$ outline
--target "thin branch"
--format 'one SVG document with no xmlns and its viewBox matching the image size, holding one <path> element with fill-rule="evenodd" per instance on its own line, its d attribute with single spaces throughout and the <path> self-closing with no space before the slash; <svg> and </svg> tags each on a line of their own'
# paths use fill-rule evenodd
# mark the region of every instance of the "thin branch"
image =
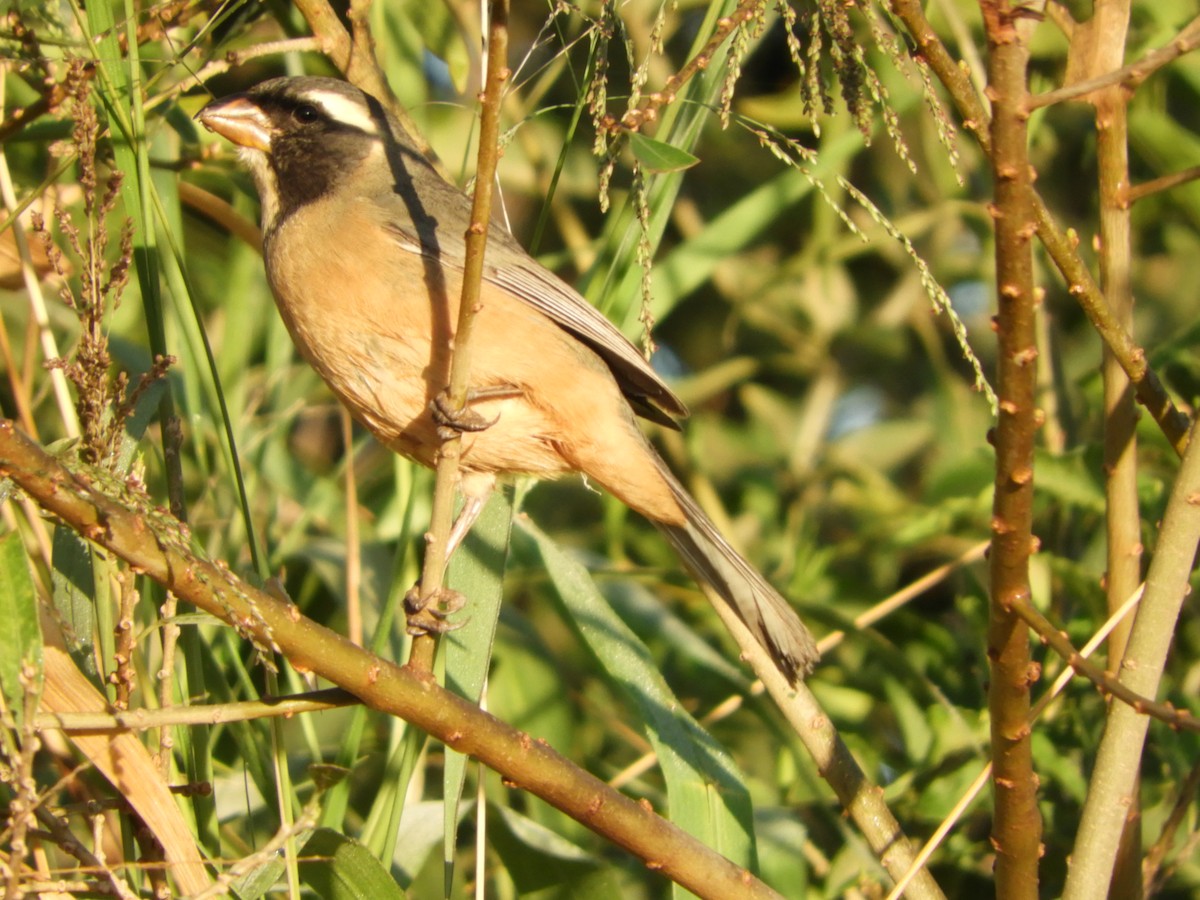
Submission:
<svg viewBox="0 0 1200 900">
<path fill-rule="evenodd" d="M 470 347 L 476 315 L 480 307 L 485 253 L 492 206 L 492 197 L 499 154 L 500 112 L 504 88 L 511 74 L 507 66 L 508 26 L 508 0 L 492 0 L 489 30 L 487 72 L 481 112 L 479 152 L 470 222 L 465 237 L 465 255 L 462 288 L 456 327 L 447 351 L 451 356 L 446 398 L 451 411 L 467 410 L 471 358 Z M 427 602 L 441 588 L 444 579 L 461 455 L 461 434 L 449 428 L 439 449 L 433 506 L 420 587 L 421 598 Z M 419 671 L 431 672 L 435 645 L 433 636 L 426 634 L 415 637 L 409 663 Z"/>
<path fill-rule="evenodd" d="M 66 822 L 43 806 L 38 806 L 35 811 L 38 822 L 55 838 L 57 846 L 80 862 L 85 867 L 95 872 L 103 881 L 107 882 L 107 888 L 122 900 L 138 900 L 138 896 L 121 877 L 114 872 L 113 868 L 86 848 L 75 836 Z M 56 886 L 61 890 L 61 885 Z"/>
<path fill-rule="evenodd" d="M 56 111 L 70 97 L 70 87 L 67 80 L 42 84 L 42 92 L 38 99 L 26 106 L 13 111 L 0 125 L 0 144 L 42 116 Z M 193 17 L 205 12 L 204 5 L 185 2 L 160 7 L 156 13 L 137 26 L 134 33 L 137 46 L 161 38 L 171 27 L 185 24 Z M 116 36 L 118 46 L 123 54 L 128 47 L 129 33 L 121 30 Z M 83 70 L 83 77 L 90 79 L 94 77 L 97 68 L 89 63 Z M 18 18 L 16 36 L 21 38 L 22 32 L 30 33 Z M 99 40 L 102 35 L 94 35 L 92 39 Z M 181 89 L 191 83 L 185 80 Z"/>
<path fill-rule="evenodd" d="M 1200 761 L 1196 761 L 1179 789 L 1175 804 L 1161 828 L 1161 834 L 1147 852 L 1144 863 L 1143 884 L 1143 895 L 1150 896 L 1156 892 L 1164 858 L 1174 842 L 1177 831 L 1193 805 L 1200 787 Z"/>
<path fill-rule="evenodd" d="M 1141 582 L 1143 550 L 1138 492 L 1137 429 L 1138 412 L 1129 380 L 1112 351 L 1104 347 L 1101 362 L 1104 408 L 1104 440 L 1106 567 L 1104 586 L 1109 611 L 1116 609 Z M 1127 333 L 1134 334 L 1134 301 L 1131 279 L 1132 239 L 1130 205 L 1128 201 L 1129 167 L 1128 89 L 1112 87 L 1085 95 L 1095 108 L 1100 237 L 1099 266 L 1101 288 L 1116 320 Z M 1111 0 L 1095 7 L 1091 20 L 1077 27 L 1071 41 L 1072 64 L 1085 72 L 1106 71 L 1120 66 L 1127 44 L 1131 0 Z M 1128 900 L 1141 900 L 1141 805 L 1135 801 L 1127 808 L 1120 852 L 1110 892 Z M 1111 636 L 1107 652 L 1107 671 L 1114 672 L 1125 652 L 1130 623 L 1123 623 Z"/>
<path fill-rule="evenodd" d="M 1127 650 L 1121 665 L 1120 682 L 1143 697 L 1156 695 L 1188 587 L 1200 536 L 1200 453 L 1194 440 L 1189 443 L 1167 505 L 1156 550 L 1147 575 L 1145 594 L 1130 634 Z M 1137 709 L 1122 703 L 1111 706 L 1100 744 L 1070 862 L 1063 897 L 1067 900 L 1082 900 L 1104 894 L 1109 884 L 1125 815 L 1139 771 L 1149 718 Z"/>
<path fill-rule="evenodd" d="M 992 774 L 992 765 L 988 761 L 921 849 L 914 862 L 914 867 L 923 867 L 985 787 Z M 1115 611 L 1079 652 L 1080 657 L 1087 659 L 1104 643 L 1113 629 L 1120 625 L 1141 599 L 1142 593 L 1140 587 L 1134 594 L 1127 598 L 1121 608 Z M 1049 690 L 1041 696 L 1030 711 L 1030 725 L 1036 722 L 1072 679 L 1074 670 L 1068 666 L 1058 676 Z M 885 900 L 898 900 L 903 895 L 915 869 L 899 880 Z"/>
<path fill-rule="evenodd" d="M 957 558 L 930 571 L 856 616 L 851 623 L 856 629 L 864 630 L 911 602 L 920 595 L 941 583 L 956 571 L 983 558 L 991 541 L 982 541 L 969 548 Z M 759 696 L 766 690 L 762 680 L 756 680 L 742 693 L 731 695 L 716 705 L 698 721 L 708 727 L 727 718 L 743 706 L 747 698 Z M 610 778 L 610 785 L 619 788 L 640 777 L 653 768 L 657 760 L 656 753 L 648 752 Z M 823 657 L 846 640 L 846 632 L 840 629 L 829 633 L 817 641 L 818 650 Z"/>
<path fill-rule="evenodd" d="M 695 76 L 706 69 L 721 45 L 735 29 L 743 25 L 760 12 L 763 5 L 762 0 L 742 0 L 733 12 L 717 22 L 711 37 L 702 49 L 676 73 L 668 78 L 661 89 L 645 96 L 640 105 L 628 110 L 619 121 L 615 117 L 605 116 L 600 126 L 613 135 L 621 130 L 638 131 L 643 125 L 657 121 L 663 109 L 675 100 L 680 90 Z"/>
<path fill-rule="evenodd" d="M 172 706 L 155 710 L 143 708 L 128 711 L 40 713 L 33 719 L 36 731 L 60 731 L 67 734 L 79 732 L 139 732 L 162 727 L 224 724 L 230 722 L 276 717 L 291 717 L 301 713 L 319 712 L 359 704 L 358 698 L 340 689 L 328 689 L 272 699 L 206 705 Z M 14 727 L 8 716 L 2 716 L 0 726 Z"/>
<path fill-rule="evenodd" d="M 238 238 L 261 255 L 262 251 L 262 234 L 258 226 L 223 199 L 187 181 L 181 180 L 177 183 L 181 202 L 194 211 L 208 218 L 223 229 Z"/>
<path fill-rule="evenodd" d="M 408 670 L 361 648 L 301 614 L 295 606 L 240 581 L 225 568 L 196 556 L 178 521 L 151 506 L 147 498 L 115 485 L 120 501 L 94 485 L 106 476 L 94 470 L 76 475 L 15 430 L 10 420 L 0 420 L 0 477 L 9 477 L 44 509 L 190 603 L 228 623 L 261 648 L 283 654 L 299 671 L 308 671 L 344 689 L 375 710 L 400 717 L 462 753 L 479 759 L 513 785 L 531 792 L 600 835 L 644 859 L 649 866 L 702 897 L 759 898 L 780 896 L 747 871 L 728 861 L 646 807 L 618 793 L 541 742 L 513 728 L 452 693 Z"/>
<path fill-rule="evenodd" d="M 195 83 L 204 84 L 210 79 L 257 58 L 288 53 L 312 52 L 320 49 L 320 42 L 314 37 L 302 37 L 256 43 L 252 46 L 230 51 L 221 59 L 211 61 L 202 67 L 195 75 L 194 79 L 183 80 L 166 91 L 148 99 L 148 103 L 160 103 L 164 97 L 169 97 L 194 87 Z"/>
<path fill-rule="evenodd" d="M 1132 91 L 1154 73 L 1180 57 L 1200 46 L 1200 16 L 1190 22 L 1166 45 L 1143 56 L 1140 60 L 1102 75 L 1055 90 L 1032 96 L 1028 104 L 1030 110 L 1083 97 L 1099 90 L 1116 86 Z"/>
<path fill-rule="evenodd" d="M 746 660 L 760 677 L 768 692 L 798 736 L 817 767 L 819 774 L 831 787 L 845 811 L 861 832 L 873 852 L 893 879 L 899 879 L 913 868 L 916 851 L 888 806 L 883 791 L 866 776 L 842 739 L 836 727 L 804 681 L 792 686 L 771 659 L 765 648 L 754 639 L 741 619 L 727 604 L 714 602 L 714 607 L 726 628 L 732 633 Z M 936 900 L 945 896 L 928 871 L 920 871 L 910 882 L 907 896 L 912 900 Z"/>
<path fill-rule="evenodd" d="M 1065 632 L 1057 628 L 1025 599 L 1013 604 L 1013 611 L 1025 621 L 1036 633 L 1041 641 L 1061 657 L 1073 670 L 1093 683 L 1102 693 L 1116 698 L 1139 713 L 1159 720 L 1173 728 L 1200 733 L 1200 720 L 1192 715 L 1188 710 L 1176 708 L 1172 704 L 1156 701 L 1151 697 L 1139 693 L 1102 667 L 1088 661 L 1083 654 L 1075 650 Z"/>
<path fill-rule="evenodd" d="M 1159 177 L 1130 188 L 1127 194 L 1126 202 L 1131 206 L 1145 197 L 1155 193 L 1165 191 L 1200 178 L 1200 166 L 1194 166 L 1179 172 Z"/>
</svg>

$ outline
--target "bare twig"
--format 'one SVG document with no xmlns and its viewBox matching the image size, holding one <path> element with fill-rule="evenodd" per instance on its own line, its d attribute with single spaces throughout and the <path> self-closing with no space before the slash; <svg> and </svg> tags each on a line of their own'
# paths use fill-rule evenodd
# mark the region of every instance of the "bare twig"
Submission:
<svg viewBox="0 0 1200 900">
<path fill-rule="evenodd" d="M 1195 802 L 1197 791 L 1200 791 L 1200 761 L 1197 761 L 1179 787 L 1176 801 L 1169 815 L 1162 825 L 1160 835 L 1147 852 L 1145 857 L 1142 890 L 1147 897 L 1154 894 L 1158 885 L 1164 859 L 1174 841 L 1177 831 Z"/>
<path fill-rule="evenodd" d="M 1110 695 L 1142 714 L 1162 721 L 1171 727 L 1183 730 L 1200 732 L 1200 721 L 1187 710 L 1176 708 L 1172 704 L 1155 701 L 1152 697 L 1140 694 L 1102 667 L 1088 661 L 1083 654 L 1075 650 L 1065 632 L 1057 628 L 1025 599 L 1013 604 L 1013 611 L 1025 621 L 1036 633 L 1041 641 L 1057 653 L 1073 670 L 1093 683 L 1102 693 Z"/>
<path fill-rule="evenodd" d="M 1200 178 L 1200 166 L 1194 166 L 1179 172 L 1156 178 L 1130 188 L 1127 195 L 1127 203 L 1131 206 L 1138 201 L 1152 194 L 1172 189 L 1188 182 Z"/>
<path fill-rule="evenodd" d="M 816 765 L 820 775 L 831 787 L 846 813 L 853 821 L 884 868 L 895 880 L 912 870 L 916 851 L 888 806 L 881 789 L 866 776 L 843 741 L 837 729 L 804 681 L 792 686 L 772 661 L 767 651 L 752 636 L 740 618 L 727 604 L 714 602 L 714 608 L 741 648 L 743 656 L 761 679 L 767 691 L 797 734 Z M 945 896 L 928 871 L 920 871 L 910 883 L 908 896 L 913 900 L 936 900 Z"/>
<path fill-rule="evenodd" d="M 1102 340 L 1133 384 L 1139 401 L 1151 415 L 1178 455 L 1182 455 L 1190 437 L 1188 417 L 1177 408 L 1148 362 L 1145 352 L 1116 318 L 1086 264 L 1075 250 L 1076 241 L 1060 229 L 1042 199 L 1035 195 L 1034 212 L 1042 244 L 1067 282 L 1068 293 L 1078 302 Z"/>
<path fill-rule="evenodd" d="M 704 47 L 675 74 L 669 77 L 660 90 L 645 95 L 640 105 L 628 110 L 619 121 L 615 117 L 606 116 L 600 125 L 607 131 L 614 134 L 622 130 L 637 131 L 645 124 L 657 121 L 663 108 L 674 102 L 680 90 L 696 75 L 707 68 L 720 46 L 733 32 L 759 13 L 763 4 L 761 0 L 741 0 L 732 14 L 719 20 L 711 37 Z"/>
<path fill-rule="evenodd" d="M 914 866 L 923 867 L 985 787 L 992 774 L 992 765 L 987 762 L 916 856 Z M 1079 652 L 1080 658 L 1087 659 L 1103 644 L 1113 629 L 1119 626 L 1141 599 L 1142 593 L 1141 588 L 1127 598 L 1121 608 L 1112 614 Z M 1030 711 L 1030 725 L 1034 723 L 1058 696 L 1072 679 L 1074 670 L 1068 666 L 1055 680 L 1052 686 L 1038 700 Z M 907 873 L 896 884 L 885 900 L 900 900 L 913 873 Z"/>
<path fill-rule="evenodd" d="M 106 883 L 105 887 L 122 900 L 137 900 L 137 895 L 121 877 L 109 865 L 86 848 L 75 837 L 67 823 L 49 810 L 39 806 L 35 811 L 38 821 L 55 839 L 59 847 L 95 873 Z"/>
<path fill-rule="evenodd" d="M 1101 75 L 1051 91 L 1032 96 L 1029 100 L 1029 109 L 1034 109 L 1070 100 L 1078 99 L 1099 90 L 1119 86 L 1126 90 L 1133 90 L 1154 73 L 1185 54 L 1200 46 L 1200 16 L 1190 22 L 1166 45 L 1143 56 L 1140 60 L 1120 68 L 1113 69 Z"/>
<path fill-rule="evenodd" d="M 1129 379 L 1111 350 L 1104 347 L 1101 361 L 1104 395 L 1104 438 L 1106 569 L 1104 586 L 1109 610 L 1115 610 L 1141 581 L 1142 540 L 1137 480 L 1137 410 Z M 1134 302 L 1131 280 L 1131 216 L 1127 193 L 1130 180 L 1128 153 L 1128 90 L 1116 85 L 1083 96 L 1095 107 L 1100 228 L 1099 268 L 1101 288 L 1115 319 L 1127 333 L 1134 334 Z M 1095 7 L 1091 19 L 1073 28 L 1068 72 L 1085 76 L 1118 68 L 1123 61 L 1128 32 L 1131 0 L 1111 0 Z M 1138 900 L 1141 889 L 1141 806 L 1136 801 L 1129 806 L 1112 888 L 1113 895 Z M 1124 654 L 1129 628 L 1128 620 L 1112 633 L 1107 652 L 1108 673 L 1114 672 Z"/>
<path fill-rule="evenodd" d="M 157 709 L 140 708 L 128 711 L 40 713 L 33 719 L 36 731 L 59 731 L 69 734 L 77 732 L 137 732 L 172 726 L 213 725 L 271 717 L 291 717 L 301 713 L 324 711 L 359 704 L 357 698 L 341 689 L 327 689 L 279 698 L 208 705 L 173 706 Z M 8 717 L 0 717 L 0 726 L 14 727 Z"/>
<path fill-rule="evenodd" d="M 262 234 L 258 226 L 244 215 L 235 210 L 232 205 L 223 199 L 182 179 L 177 183 L 181 202 L 210 219 L 222 228 L 240 239 L 258 253 L 262 253 Z"/>
<path fill-rule="evenodd" d="M 866 629 L 907 604 L 943 581 L 956 571 L 983 558 L 991 541 L 983 541 L 972 546 L 957 558 L 934 569 L 877 603 L 854 618 L 853 625 L 858 629 Z M 743 693 L 733 694 L 715 706 L 699 720 L 703 726 L 710 726 L 727 718 L 743 706 L 748 697 L 760 696 L 766 690 L 763 681 L 757 680 Z M 619 788 L 639 777 L 654 767 L 658 756 L 651 752 L 643 755 L 608 780 L 611 785 Z M 844 629 L 825 634 L 816 644 L 823 658 L 847 638 Z"/>
</svg>

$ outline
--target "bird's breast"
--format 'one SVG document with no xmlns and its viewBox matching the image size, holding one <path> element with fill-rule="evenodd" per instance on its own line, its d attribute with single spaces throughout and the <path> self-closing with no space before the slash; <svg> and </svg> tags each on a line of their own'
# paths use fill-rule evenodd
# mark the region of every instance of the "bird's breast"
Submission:
<svg viewBox="0 0 1200 900">
<path fill-rule="evenodd" d="M 269 238 L 266 248 L 268 277 L 280 314 L 299 351 L 355 416 L 388 445 L 424 463 L 433 451 L 436 438 L 427 415 L 429 401 L 445 382 L 448 352 L 435 352 L 434 334 L 444 332 L 443 347 L 448 346 L 449 296 L 424 271 L 420 256 L 399 249 L 359 211 L 313 205 L 290 215 Z"/>
<path fill-rule="evenodd" d="M 351 204 L 335 208 L 314 204 L 287 217 L 269 237 L 266 247 L 268 277 L 282 317 L 299 351 L 356 418 L 390 448 L 427 465 L 433 465 L 440 442 L 429 405 L 447 384 L 462 278 L 460 269 L 442 267 L 434 257 L 400 241 Z M 560 416 L 547 400 L 560 379 L 573 380 L 563 358 L 574 359 L 574 341 L 550 321 L 514 296 L 492 292 L 482 302 L 472 349 L 471 386 L 480 390 L 503 386 L 516 391 L 472 406 L 495 425 L 483 431 L 464 435 L 463 464 L 476 470 L 556 475 L 572 467 L 562 458 Z"/>
</svg>

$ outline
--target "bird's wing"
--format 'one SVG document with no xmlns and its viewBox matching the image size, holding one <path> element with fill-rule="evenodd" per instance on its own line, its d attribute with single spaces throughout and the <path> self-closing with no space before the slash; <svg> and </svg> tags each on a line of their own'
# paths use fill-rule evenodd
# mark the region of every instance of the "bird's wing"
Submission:
<svg viewBox="0 0 1200 900">
<path fill-rule="evenodd" d="M 653 369 L 641 352 L 599 311 L 558 277 L 522 251 L 518 257 L 508 252 L 509 265 L 490 268 L 486 275 L 488 280 L 523 298 L 535 308 L 583 341 L 606 361 L 639 414 L 659 423 L 677 427 L 673 418 L 687 416 L 687 408 Z"/>
<path fill-rule="evenodd" d="M 498 226 L 489 240 L 490 258 L 484 276 L 488 281 L 520 298 L 586 344 L 607 363 L 626 397 L 640 416 L 672 428 L 679 428 L 674 418 L 687 416 L 687 407 L 671 390 L 632 343 L 600 312 L 563 281 L 528 255 L 510 235 Z M 393 220 L 388 223 L 389 230 L 407 250 L 437 257 L 441 264 L 462 270 L 464 257 L 461 236 L 455 228 L 438 227 L 437 252 L 429 246 L 430 240 L 421 240 L 412 226 Z M 497 259 L 504 261 L 499 265 L 492 263 Z"/>
</svg>

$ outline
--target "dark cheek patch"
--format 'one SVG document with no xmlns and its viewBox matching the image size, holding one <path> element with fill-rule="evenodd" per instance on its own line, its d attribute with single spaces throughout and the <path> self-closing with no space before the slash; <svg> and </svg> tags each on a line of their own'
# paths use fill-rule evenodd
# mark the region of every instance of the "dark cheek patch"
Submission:
<svg viewBox="0 0 1200 900">
<path fill-rule="evenodd" d="M 275 174 L 278 188 L 280 221 L 290 213 L 330 193 L 353 174 L 370 148 L 370 140 L 357 132 L 352 136 L 323 128 L 313 128 L 298 134 L 284 135 L 276 139 L 270 162 Z"/>
</svg>

